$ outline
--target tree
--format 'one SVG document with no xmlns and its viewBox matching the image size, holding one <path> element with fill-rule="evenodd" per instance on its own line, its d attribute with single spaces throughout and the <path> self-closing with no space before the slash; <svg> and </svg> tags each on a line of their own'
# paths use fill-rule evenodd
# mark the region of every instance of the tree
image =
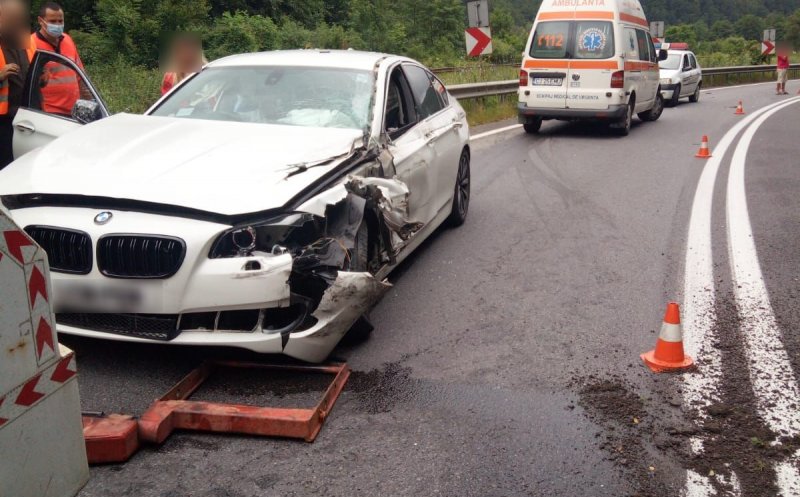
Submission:
<svg viewBox="0 0 800 497">
<path fill-rule="evenodd" d="M 800 8 L 788 18 L 786 25 L 786 31 L 785 40 L 791 43 L 795 49 L 795 50 L 800 49 Z"/>
<path fill-rule="evenodd" d="M 665 38 L 667 42 L 678 42 L 687 43 L 693 46 L 698 42 L 696 31 L 693 25 L 687 24 L 680 24 L 667 27 L 665 30 Z"/>
<path fill-rule="evenodd" d="M 735 29 L 734 24 L 727 20 L 717 20 L 711 27 L 711 34 L 714 39 L 721 39 L 729 37 L 735 35 Z"/>
<path fill-rule="evenodd" d="M 760 41 L 762 37 L 764 28 L 764 19 L 751 14 L 747 14 L 736 21 L 735 26 L 736 34 L 743 37 L 748 40 L 756 40 Z"/>
</svg>

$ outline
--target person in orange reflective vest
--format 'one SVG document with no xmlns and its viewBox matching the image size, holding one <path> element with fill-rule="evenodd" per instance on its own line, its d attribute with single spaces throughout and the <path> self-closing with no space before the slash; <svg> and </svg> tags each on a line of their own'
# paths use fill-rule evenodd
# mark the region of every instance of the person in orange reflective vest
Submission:
<svg viewBox="0 0 800 497">
<path fill-rule="evenodd" d="M 22 103 L 25 80 L 36 49 L 30 46 L 28 16 L 28 6 L 20 0 L 1 0 L 0 5 L 0 170 L 13 161 L 13 120 L 19 107 Z"/>
<path fill-rule="evenodd" d="M 39 29 L 31 35 L 32 44 L 39 50 L 54 52 L 68 58 L 83 70 L 83 65 L 74 42 L 70 36 L 64 32 L 64 9 L 56 2 L 45 2 L 41 7 L 38 19 Z M 43 110 L 48 113 L 66 116 L 70 116 L 75 103 L 83 95 L 78 74 L 67 66 L 53 62 L 49 62 L 44 66 L 47 73 L 47 84 L 42 89 L 42 102 Z"/>
</svg>

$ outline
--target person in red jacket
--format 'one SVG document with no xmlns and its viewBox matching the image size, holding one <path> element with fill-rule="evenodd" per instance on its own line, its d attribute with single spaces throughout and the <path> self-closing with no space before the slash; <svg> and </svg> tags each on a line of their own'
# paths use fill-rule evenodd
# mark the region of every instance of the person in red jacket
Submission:
<svg viewBox="0 0 800 497">
<path fill-rule="evenodd" d="M 56 2 L 44 2 L 41 7 L 38 19 L 39 29 L 31 35 L 32 42 L 38 50 L 54 52 L 68 58 L 79 68 L 84 69 L 76 46 L 72 38 L 64 32 L 64 9 Z M 76 102 L 86 91 L 81 88 L 80 79 L 75 71 L 65 65 L 54 62 L 49 62 L 44 66 L 47 73 L 47 84 L 42 89 L 43 110 L 48 113 L 70 116 Z"/>
<path fill-rule="evenodd" d="M 789 53 L 790 51 L 787 45 L 783 43 L 779 43 L 777 47 L 777 87 L 776 94 L 781 95 L 789 95 L 785 88 L 788 77 L 788 71 L 790 66 L 789 57 Z"/>
</svg>

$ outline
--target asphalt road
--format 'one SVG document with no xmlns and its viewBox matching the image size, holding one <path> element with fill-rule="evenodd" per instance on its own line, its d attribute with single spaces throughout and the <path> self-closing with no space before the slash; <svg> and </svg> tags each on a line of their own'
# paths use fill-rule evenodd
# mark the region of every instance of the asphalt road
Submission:
<svg viewBox="0 0 800 497">
<path fill-rule="evenodd" d="M 711 228 L 714 326 L 701 350 L 699 372 L 656 376 L 640 365 L 639 354 L 653 347 L 667 300 L 685 300 L 687 239 L 698 182 L 708 162 L 694 158 L 703 134 L 709 135 L 712 147 L 744 117 L 732 114 L 740 97 L 748 113 L 779 100 L 770 84 L 704 92 L 700 102 L 668 109 L 657 123 L 635 123 L 630 137 L 618 138 L 598 126 L 545 123 L 539 136 L 528 136 L 517 128 L 473 141 L 471 213 L 463 228 L 441 230 L 389 278 L 395 286 L 370 315 L 376 329 L 367 342 L 338 348 L 334 355 L 347 360 L 355 372 L 315 443 L 177 432 L 162 447 L 142 449 L 128 464 L 94 468 L 82 496 L 192 497 L 299 496 L 629 496 L 728 495 L 800 495 L 800 489 L 788 490 L 798 463 L 791 457 L 800 440 L 792 430 L 778 435 L 765 409 L 793 398 L 792 384 L 781 383 L 761 394 L 750 380 L 756 374 L 739 294 L 729 251 L 727 184 L 737 136 L 722 159 L 713 189 Z M 780 340 L 770 350 L 780 349 L 788 361 L 789 371 L 800 371 L 800 249 L 800 179 L 799 102 L 773 113 L 756 129 L 746 155 L 746 201 L 756 249 Z M 128 345 L 60 337 L 77 352 L 83 408 L 137 414 L 206 356 L 250 357 L 236 352 Z M 307 405 L 322 393 L 323 383 L 314 378 L 276 379 L 239 374 L 220 376 L 197 394 L 197 398 L 274 405 Z M 721 353 L 721 365 L 702 395 L 710 399 L 700 409 L 688 402 L 687 391 L 708 372 L 707 349 Z"/>
</svg>

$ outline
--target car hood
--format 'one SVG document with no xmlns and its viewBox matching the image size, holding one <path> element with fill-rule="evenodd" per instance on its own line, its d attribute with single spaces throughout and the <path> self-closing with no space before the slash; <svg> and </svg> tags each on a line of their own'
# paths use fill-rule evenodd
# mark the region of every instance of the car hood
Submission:
<svg viewBox="0 0 800 497">
<path fill-rule="evenodd" d="M 226 215 L 246 214 L 281 207 L 338 164 L 352 152 L 354 144 L 360 145 L 361 130 L 206 121 L 189 119 L 119 114 L 76 130 L 21 158 L 0 172 L 0 195 L 31 194 L 56 194 L 114 198 L 173 205 Z M 310 164 L 338 157 L 328 165 L 312 167 L 303 172 L 289 175 L 300 164 Z"/>
</svg>

